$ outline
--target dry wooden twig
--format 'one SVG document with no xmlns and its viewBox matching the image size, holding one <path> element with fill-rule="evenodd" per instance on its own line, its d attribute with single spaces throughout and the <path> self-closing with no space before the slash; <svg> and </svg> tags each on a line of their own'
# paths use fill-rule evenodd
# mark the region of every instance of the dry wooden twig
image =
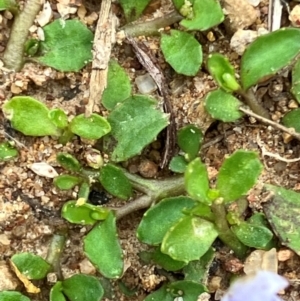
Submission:
<svg viewBox="0 0 300 301">
<path fill-rule="evenodd" d="M 160 69 L 158 64 L 155 64 L 154 59 L 145 45 L 141 43 L 137 43 L 133 38 L 128 36 L 127 39 L 131 44 L 139 61 L 149 73 L 155 82 L 158 87 L 160 93 L 164 100 L 163 107 L 165 113 L 169 114 L 169 124 L 166 131 L 166 140 L 160 167 L 163 168 L 167 166 L 173 154 L 175 146 L 176 138 L 176 129 L 174 115 L 168 93 L 168 88 L 165 82 L 165 77 Z"/>
<path fill-rule="evenodd" d="M 254 113 L 250 110 L 246 108 L 242 107 L 240 107 L 239 110 L 246 114 L 246 115 L 251 116 L 260 121 L 275 128 L 287 133 L 292 136 L 298 140 L 300 140 L 300 134 L 295 132 L 295 129 L 291 128 L 288 128 L 269 119 L 263 117 L 259 115 Z"/>
<path fill-rule="evenodd" d="M 85 114 L 87 118 L 92 114 L 94 110 L 94 106 L 101 101 L 102 94 L 107 85 L 107 81 L 108 63 L 110 59 L 112 46 L 115 42 L 115 35 L 116 31 L 117 19 L 114 15 L 111 10 L 111 0 L 102 0 L 99 16 L 94 39 L 93 54 L 92 70 L 90 80 L 89 99 L 87 104 L 85 108 Z"/>
</svg>

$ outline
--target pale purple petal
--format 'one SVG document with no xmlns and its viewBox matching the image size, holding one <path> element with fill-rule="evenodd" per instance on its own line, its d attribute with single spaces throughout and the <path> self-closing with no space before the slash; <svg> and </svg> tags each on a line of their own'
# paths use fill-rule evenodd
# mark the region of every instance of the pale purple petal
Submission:
<svg viewBox="0 0 300 301">
<path fill-rule="evenodd" d="M 255 275 L 242 278 L 233 283 L 228 292 L 224 296 L 221 301 L 282 301 L 277 295 L 278 292 L 288 286 L 288 281 L 283 277 L 271 272 L 267 271 L 258 271 Z"/>
</svg>

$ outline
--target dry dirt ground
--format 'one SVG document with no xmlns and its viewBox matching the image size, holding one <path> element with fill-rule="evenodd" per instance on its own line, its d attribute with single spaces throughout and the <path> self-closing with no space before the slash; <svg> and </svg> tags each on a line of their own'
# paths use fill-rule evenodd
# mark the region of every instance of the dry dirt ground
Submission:
<svg viewBox="0 0 300 301">
<path fill-rule="evenodd" d="M 39 176 L 28 168 L 33 162 L 46 162 L 53 166 L 59 174 L 63 171 L 56 161 L 56 152 L 67 152 L 73 154 L 84 163 L 86 152 L 91 146 L 77 138 L 63 147 L 50 137 L 38 138 L 26 137 L 13 130 L 0 112 L 1 123 L 0 142 L 11 137 L 20 143 L 18 158 L 8 162 L 0 163 L 0 289 L 5 278 L 11 280 L 11 287 L 20 290 L 24 290 L 7 266 L 7 261 L 14 253 L 27 251 L 46 256 L 51 236 L 66 227 L 69 234 L 61 262 L 64 278 L 79 272 L 93 274 L 97 273 L 86 259 L 82 251 L 82 238 L 90 228 L 69 224 L 60 218 L 60 209 L 66 200 L 75 199 L 77 191 L 61 192 L 53 186 L 51 179 Z M 299 141 L 286 139 L 282 132 L 246 117 L 235 123 L 225 123 L 211 121 L 202 110 L 201 100 L 206 93 L 216 86 L 204 68 L 193 78 L 178 76 L 163 60 L 157 37 L 138 37 L 157 59 L 167 79 L 177 128 L 189 123 L 196 124 L 206 131 L 204 145 L 201 151 L 201 157 L 209 168 L 212 184 L 225 156 L 239 149 L 254 150 L 258 152 L 265 168 L 258 184 L 248 195 L 250 210 L 260 210 L 262 183 L 270 183 L 299 191 L 299 161 L 289 163 L 287 159 L 299 158 L 300 154 Z M 30 63 L 20 72 L 16 73 L 0 70 L 0 104 L 15 95 L 30 95 L 42 101 L 50 107 L 64 108 L 70 117 L 83 112 L 89 84 L 90 65 L 76 73 L 62 73 L 49 68 Z M 143 212 L 135 212 L 118 222 L 119 235 L 124 252 L 126 270 L 122 279 L 123 283 L 137 292 L 131 296 L 125 296 L 120 290 L 117 282 L 111 283 L 111 294 L 106 300 L 142 300 L 165 279 L 157 267 L 145 265 L 139 259 L 138 252 L 147 248 L 135 238 L 135 231 Z M 270 113 L 273 120 L 278 121 L 295 103 L 289 93 L 290 77 L 277 76 L 257 89 L 256 95 Z M 208 286 L 212 293 L 210 301 L 219 299 L 213 292 L 227 288 L 229 271 L 240 272 L 243 266 L 227 249 L 219 245 L 214 267 L 211 271 Z M 227 55 L 238 69 L 239 55 L 230 48 L 231 29 L 222 25 L 197 37 L 204 47 L 204 53 L 219 51 Z M 299 257 L 291 251 L 285 258 L 279 257 L 279 273 L 290 279 L 292 284 L 282 297 L 292 301 L 300 300 L 297 284 L 300 278 Z M 120 45 L 115 44 L 112 55 L 126 70 L 130 76 L 135 90 L 134 80 L 136 76 L 146 73 L 127 42 Z M 163 135 L 159 142 L 149 148 L 139 157 L 127 163 L 132 172 L 139 172 L 140 163 L 149 159 L 154 167 L 153 177 L 158 178 L 169 173 L 157 169 L 161 159 L 161 153 L 164 143 Z M 83 3 L 76 2 L 76 9 L 68 18 L 78 17 L 86 22 L 91 29 L 95 28 L 100 5 L 87 1 Z M 6 45 L 13 17 L 7 12 L 0 12 L 0 59 Z M 260 27 L 267 28 L 268 12 L 268 0 L 263 0 L 255 9 L 256 15 L 255 20 L 248 28 L 255 30 Z M 153 1 L 144 18 L 151 19 L 162 15 L 172 9 L 171 3 L 165 0 Z M 38 295 L 31 295 L 32 300 L 47 300 L 52 279 L 36 284 L 42 288 L 42 293 Z M 120 19 L 120 24 L 124 26 L 124 18 L 118 3 L 113 3 L 114 12 Z M 50 2 L 55 17 L 59 17 L 56 0 Z M 121 202 L 113 199 L 108 206 L 122 206 Z M 283 14 L 283 21 L 288 25 L 287 15 Z M 31 35 L 35 36 L 37 28 L 33 26 Z M 86 15 L 82 16 L 83 7 L 86 7 Z M 277 250 L 282 255 L 285 248 Z"/>
</svg>

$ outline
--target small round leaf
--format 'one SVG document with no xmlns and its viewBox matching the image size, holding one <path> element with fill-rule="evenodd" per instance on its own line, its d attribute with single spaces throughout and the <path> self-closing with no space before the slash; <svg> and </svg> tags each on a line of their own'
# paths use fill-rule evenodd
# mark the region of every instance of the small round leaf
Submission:
<svg viewBox="0 0 300 301">
<path fill-rule="evenodd" d="M 169 230 L 164 237 L 161 247 L 161 251 L 169 256 L 175 260 L 182 261 L 187 263 L 193 260 L 197 260 L 207 252 L 218 235 L 218 233 L 213 223 L 207 221 L 203 219 L 196 217 L 189 216 L 185 216 L 180 220 L 172 227 Z"/>
<path fill-rule="evenodd" d="M 87 300 L 92 301 L 100 301 L 104 295 L 104 291 L 99 280 L 95 277 L 89 275 L 81 274 L 76 274 L 67 279 L 62 282 L 62 286 L 63 292 L 68 298 L 71 301 Z"/>
<path fill-rule="evenodd" d="M 188 164 L 188 163 L 183 156 L 176 156 L 172 158 L 169 165 L 169 169 L 174 172 L 179 173 L 184 173 Z"/>
<path fill-rule="evenodd" d="M 64 168 L 67 170 L 75 172 L 77 172 L 81 170 L 81 166 L 79 162 L 76 158 L 71 155 L 67 153 L 58 153 L 56 159 L 59 164 Z"/>
<path fill-rule="evenodd" d="M 275 74 L 284 67 L 290 64 L 295 57 L 300 53 L 300 30 L 297 28 L 283 28 L 259 37 L 252 43 L 248 47 L 242 56 L 241 65 L 241 82 L 244 90 L 246 90 L 260 81 Z"/>
<path fill-rule="evenodd" d="M 220 87 L 226 91 L 226 92 L 230 92 L 238 90 L 240 87 L 235 78 L 235 72 L 234 68 L 226 57 L 218 53 L 213 53 L 215 54 L 210 54 L 208 57 L 207 63 L 207 67 L 210 73 L 216 81 Z"/>
<path fill-rule="evenodd" d="M 200 149 L 200 143 L 201 145 L 203 139 L 203 135 L 200 129 L 197 127 L 193 125 L 187 125 L 179 130 L 178 133 L 177 138 L 177 142 L 180 148 L 185 152 L 187 156 L 187 160 L 190 161 L 194 159 L 197 155 Z"/>
<path fill-rule="evenodd" d="M 109 63 L 107 79 L 107 88 L 103 91 L 102 100 L 102 104 L 106 109 L 111 110 L 115 107 L 117 103 L 119 103 L 123 101 L 130 96 L 131 92 L 131 86 L 130 79 L 123 68 L 115 61 L 111 60 Z"/>
<path fill-rule="evenodd" d="M 184 32 L 176 30 L 171 30 L 171 35 L 163 34 L 161 40 L 161 48 L 163 53 L 166 60 L 172 67 L 177 73 L 182 74 L 189 76 L 194 76 L 199 70 L 202 63 L 202 46 L 198 42 L 191 34 Z"/>
<path fill-rule="evenodd" d="M 234 226 L 233 225 L 232 230 L 237 237 L 244 245 L 258 249 L 263 249 L 266 247 L 273 237 L 273 233 L 267 228 L 266 227 L 253 224 L 249 224 L 249 223 L 244 222 L 239 225 Z"/>
<path fill-rule="evenodd" d="M 40 50 L 42 55 L 37 59 L 42 63 L 62 71 L 78 71 L 86 65 L 92 58 L 92 48 L 93 34 L 80 20 L 70 20 L 58 19 L 43 28 L 45 37 L 44 41 L 40 41 Z"/>
<path fill-rule="evenodd" d="M 218 89 L 208 93 L 205 99 L 205 108 L 208 113 L 214 118 L 226 122 L 231 122 L 235 121 L 243 116 L 242 112 L 238 110 L 242 103 L 236 98 L 230 94 L 226 92 L 221 89 Z"/>
<path fill-rule="evenodd" d="M 190 209 L 195 206 L 196 202 L 187 197 L 179 196 L 180 197 L 175 197 L 163 199 L 159 203 L 147 210 L 142 219 L 138 227 L 137 232 L 137 236 L 139 240 L 145 243 L 152 245 L 157 245 L 161 243 L 165 235 L 170 228 L 184 216 L 183 209 Z"/>
<path fill-rule="evenodd" d="M 73 187 L 77 185 L 82 181 L 81 178 L 75 176 L 69 175 L 65 174 L 67 175 L 60 175 L 54 179 L 54 182 L 55 186 L 62 190 L 68 190 L 73 188 Z"/>
<path fill-rule="evenodd" d="M 0 294 L 0 301 L 32 301 L 27 297 L 18 292 L 14 291 L 1 291 Z"/>
<path fill-rule="evenodd" d="M 53 109 L 49 111 L 49 117 L 52 122 L 60 129 L 63 129 L 67 127 L 68 123 L 67 115 L 66 114 L 63 110 L 59 109 Z"/>
<path fill-rule="evenodd" d="M 186 169 L 184 177 L 185 179 L 185 184 L 186 190 L 191 197 L 196 200 L 202 202 L 210 204 L 212 202 L 211 201 L 208 195 L 209 191 L 209 182 L 207 170 L 205 164 L 201 162 L 201 161 L 198 157 L 188 164 L 188 165 Z"/>
<path fill-rule="evenodd" d="M 41 257 L 33 254 L 32 253 L 24 252 L 25 253 L 16 254 L 12 256 L 11 260 L 15 265 L 21 273 L 29 279 L 37 280 L 42 279 L 45 277 L 50 270 L 52 266 Z"/>
<path fill-rule="evenodd" d="M 132 194 L 132 186 L 130 182 L 126 176 L 124 174 L 121 169 L 111 164 L 107 164 L 107 165 L 102 167 L 100 173 L 99 180 L 104 188 L 111 194 L 117 197 L 125 200 L 129 198 Z"/>
<path fill-rule="evenodd" d="M 84 225 L 94 225 L 97 221 L 106 219 L 108 215 L 109 211 L 109 209 L 108 209 L 90 204 L 85 203 L 81 204 L 80 203 L 80 199 L 77 201 L 69 201 L 67 202 L 63 205 L 61 213 L 63 218 L 64 218 L 71 223 L 79 224 Z"/>
<path fill-rule="evenodd" d="M 71 123 L 70 124 L 70 128 L 73 133 L 83 138 L 88 139 L 95 140 L 100 138 L 110 132 L 111 128 L 109 123 L 106 120 L 106 119 L 97 114 L 93 114 L 89 117 L 85 117 L 84 114 L 81 114 L 72 119 Z"/>
<path fill-rule="evenodd" d="M 217 190 L 219 190 L 221 198 L 222 196 L 225 202 L 235 201 L 243 195 L 247 193 L 250 188 L 255 184 L 263 168 L 263 166 L 258 157 L 257 153 L 249 151 L 239 150 L 227 158 L 224 162 L 221 167 L 217 179 Z"/>
<path fill-rule="evenodd" d="M 300 108 L 289 112 L 284 116 L 282 121 L 285 126 L 290 128 L 294 128 L 296 132 L 300 133 Z"/>
<path fill-rule="evenodd" d="M 4 114 L 6 118 L 10 120 L 13 128 L 23 133 L 24 135 L 33 136 L 59 135 L 59 131 L 55 125 L 48 116 L 49 110 L 44 104 L 33 98 L 25 96 L 18 96 L 11 99 L 3 105 L 2 109 Z"/>
<path fill-rule="evenodd" d="M 5 161 L 15 157 L 19 154 L 18 153 L 17 149 L 12 146 L 9 142 L 5 142 L 0 144 L 0 161 Z"/>
<path fill-rule="evenodd" d="M 117 236 L 116 221 L 114 214 L 110 212 L 106 220 L 101 223 L 98 223 L 88 234 L 84 239 L 84 251 L 89 259 L 96 267 L 104 277 L 111 278 L 118 278 L 122 275 L 123 271 L 123 259 L 122 250 Z M 87 299 L 81 299 L 84 300 L 89 300 Z"/>
</svg>

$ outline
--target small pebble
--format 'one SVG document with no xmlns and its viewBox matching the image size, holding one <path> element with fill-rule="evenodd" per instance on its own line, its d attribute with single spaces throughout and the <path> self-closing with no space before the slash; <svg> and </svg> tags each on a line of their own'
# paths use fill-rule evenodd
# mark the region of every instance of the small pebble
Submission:
<svg viewBox="0 0 300 301">
<path fill-rule="evenodd" d="M 137 86 L 140 93 L 143 94 L 149 94 L 153 92 L 157 89 L 157 87 L 154 81 L 148 72 L 147 74 L 136 77 L 135 82 Z"/>
<path fill-rule="evenodd" d="M 45 162 L 39 162 L 37 163 L 33 163 L 29 168 L 35 173 L 40 176 L 51 178 L 58 176 L 58 174 L 54 168 L 47 163 Z"/>
<path fill-rule="evenodd" d="M 279 250 L 277 254 L 278 261 L 282 262 L 286 261 L 290 259 L 294 256 L 294 252 L 288 249 L 284 249 L 286 250 Z"/>
</svg>

